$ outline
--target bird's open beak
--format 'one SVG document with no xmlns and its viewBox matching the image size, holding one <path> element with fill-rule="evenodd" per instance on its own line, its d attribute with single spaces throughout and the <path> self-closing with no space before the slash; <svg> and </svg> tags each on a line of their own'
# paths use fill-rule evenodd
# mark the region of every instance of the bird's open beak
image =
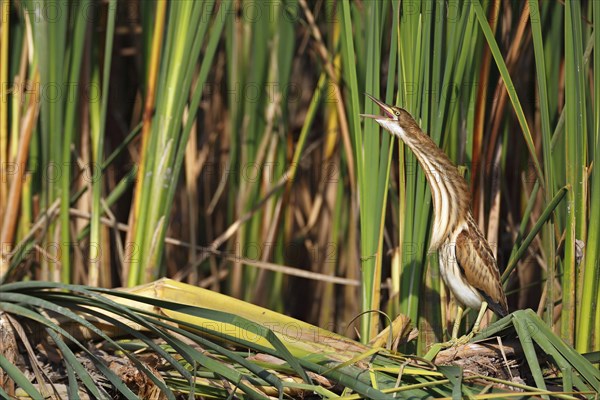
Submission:
<svg viewBox="0 0 600 400">
<path fill-rule="evenodd" d="M 360 114 L 361 117 L 375 119 L 380 119 L 384 117 L 391 119 L 395 119 L 395 117 L 392 107 L 384 103 L 370 95 L 366 93 L 365 93 L 369 98 L 379 106 L 382 112 L 383 116 L 382 115 L 364 114 Z"/>
</svg>

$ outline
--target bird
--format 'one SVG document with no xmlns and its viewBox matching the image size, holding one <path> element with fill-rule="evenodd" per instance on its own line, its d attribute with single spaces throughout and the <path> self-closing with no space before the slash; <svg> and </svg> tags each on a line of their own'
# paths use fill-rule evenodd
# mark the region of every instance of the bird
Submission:
<svg viewBox="0 0 600 400">
<path fill-rule="evenodd" d="M 425 174 L 432 193 L 434 217 L 429 248 L 430 252 L 438 252 L 440 272 L 442 279 L 459 304 L 450 343 L 468 342 L 479 330 L 481 321 L 488 307 L 501 317 L 508 315 L 507 300 L 503 289 L 498 266 L 490 246 L 478 227 L 472 215 L 470 191 L 466 181 L 449 158 L 420 127 L 410 113 L 399 107 L 389 105 L 368 94 L 366 94 L 381 110 L 382 115 L 361 114 L 362 117 L 373 119 L 384 129 L 401 140 L 412 150 Z M 479 309 L 479 313 L 471 332 L 458 339 L 460 323 L 465 306 L 475 310 Z"/>
</svg>

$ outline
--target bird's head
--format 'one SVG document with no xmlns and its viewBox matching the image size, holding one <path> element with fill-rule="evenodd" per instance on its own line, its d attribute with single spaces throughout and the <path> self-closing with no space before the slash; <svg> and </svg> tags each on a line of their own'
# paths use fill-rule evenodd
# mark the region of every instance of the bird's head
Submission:
<svg viewBox="0 0 600 400">
<path fill-rule="evenodd" d="M 366 94 L 369 98 L 379 106 L 381 111 L 382 115 L 365 114 L 361 114 L 361 117 L 373 119 L 381 126 L 392 133 L 402 138 L 406 133 L 406 131 L 412 132 L 415 128 L 419 132 L 419 128 L 417 124 L 410 114 L 405 110 L 399 107 L 386 104 L 370 95 Z"/>
</svg>

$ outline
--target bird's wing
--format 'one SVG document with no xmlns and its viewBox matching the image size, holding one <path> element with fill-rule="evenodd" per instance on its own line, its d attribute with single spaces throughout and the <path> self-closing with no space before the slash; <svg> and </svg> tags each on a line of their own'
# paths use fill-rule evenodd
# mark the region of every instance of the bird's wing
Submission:
<svg viewBox="0 0 600 400">
<path fill-rule="evenodd" d="M 456 261 L 463 271 L 466 278 L 467 282 L 477 289 L 486 301 L 491 309 L 499 315 L 504 316 L 508 314 L 508 310 L 506 298 L 501 283 L 499 272 L 496 261 L 488 244 L 474 222 L 469 223 L 469 229 L 462 230 L 458 235 L 456 239 Z"/>
</svg>

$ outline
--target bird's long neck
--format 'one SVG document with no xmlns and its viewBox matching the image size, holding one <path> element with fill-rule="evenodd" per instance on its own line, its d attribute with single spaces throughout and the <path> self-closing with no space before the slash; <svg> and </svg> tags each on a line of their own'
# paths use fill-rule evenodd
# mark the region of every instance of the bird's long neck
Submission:
<svg viewBox="0 0 600 400">
<path fill-rule="evenodd" d="M 430 246 L 430 250 L 437 250 L 460 223 L 464 222 L 470 210 L 470 196 L 466 181 L 459 173 L 456 167 L 445 153 L 432 141 L 430 137 L 423 133 L 414 120 L 402 125 L 395 121 L 388 121 L 383 127 L 401 139 L 412 150 L 424 171 L 427 180 L 431 188 L 434 208 L 434 222 Z"/>
</svg>

